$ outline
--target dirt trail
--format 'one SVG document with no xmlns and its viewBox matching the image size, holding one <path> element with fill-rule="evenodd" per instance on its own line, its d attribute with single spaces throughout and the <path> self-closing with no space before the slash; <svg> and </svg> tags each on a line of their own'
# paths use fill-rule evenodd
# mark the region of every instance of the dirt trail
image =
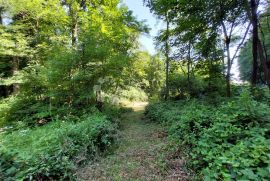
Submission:
<svg viewBox="0 0 270 181">
<path fill-rule="evenodd" d="M 112 154 L 100 159 L 100 161 L 92 165 L 86 167 L 78 172 L 79 180 L 94 181 L 123 181 L 161 181 L 168 180 L 166 181 L 187 180 L 187 175 L 181 168 L 184 163 L 181 159 L 174 159 L 169 161 L 169 170 L 168 167 L 168 162 L 164 161 L 165 155 L 166 135 L 161 125 L 151 122 L 144 118 L 144 110 L 147 103 L 134 103 L 128 106 L 132 107 L 134 111 L 124 114 L 122 120 L 121 125 L 120 138 L 117 149 Z"/>
</svg>

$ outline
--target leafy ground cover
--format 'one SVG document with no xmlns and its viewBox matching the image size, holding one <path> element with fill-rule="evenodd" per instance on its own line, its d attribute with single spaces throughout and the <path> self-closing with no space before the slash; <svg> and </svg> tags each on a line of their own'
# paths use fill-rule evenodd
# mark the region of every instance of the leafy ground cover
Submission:
<svg viewBox="0 0 270 181">
<path fill-rule="evenodd" d="M 77 166 L 90 161 L 98 154 L 102 153 L 110 147 L 114 141 L 116 130 L 116 126 L 112 123 L 102 114 L 96 114 L 94 115 L 86 115 L 79 120 L 75 121 L 57 121 L 49 123 L 44 126 L 40 127 L 20 129 L 20 130 L 9 133 L 4 133 L 0 134 L 0 158 L 0 178 L 7 180 L 55 180 L 64 179 L 71 180 L 75 179 L 75 170 Z"/>
<path fill-rule="evenodd" d="M 172 102 L 167 102 L 151 104 L 147 107 L 146 113 L 149 118 L 168 126 L 168 133 L 171 141 L 176 144 L 174 146 L 180 148 L 185 148 L 185 152 L 189 155 L 189 164 L 193 169 L 197 171 L 198 178 L 205 180 L 269 180 L 270 178 L 270 107 L 266 104 L 255 101 L 247 93 L 243 93 L 240 97 L 224 101 L 218 105 L 209 104 L 207 101 L 195 100 Z"/>
</svg>

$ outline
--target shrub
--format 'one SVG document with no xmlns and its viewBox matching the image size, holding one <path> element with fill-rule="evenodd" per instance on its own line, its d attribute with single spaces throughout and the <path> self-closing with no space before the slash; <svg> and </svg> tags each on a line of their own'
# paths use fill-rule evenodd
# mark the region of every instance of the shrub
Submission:
<svg viewBox="0 0 270 181">
<path fill-rule="evenodd" d="M 94 104 L 84 105 L 84 108 L 77 105 L 73 105 L 71 106 L 67 104 L 59 105 L 54 105 L 49 103 L 49 98 L 45 98 L 44 100 L 38 100 L 32 97 L 25 97 L 22 95 L 15 95 L 0 101 L 0 127 L 14 127 L 10 130 L 16 130 L 18 127 L 18 124 L 23 123 L 27 127 L 32 127 L 44 125 L 50 122 L 58 119 L 67 121 L 69 120 L 80 119 L 81 115 L 90 114 L 95 114 L 100 112 L 94 106 Z M 108 111 L 116 109 L 114 106 L 109 106 Z M 21 126 L 18 128 L 21 129 Z"/>
<path fill-rule="evenodd" d="M 74 177 L 74 172 L 77 165 L 81 164 L 87 160 L 92 158 L 97 154 L 105 151 L 109 147 L 110 147 L 114 140 L 115 127 L 111 122 L 107 121 L 105 117 L 101 115 L 97 115 L 93 116 L 85 116 L 84 120 L 73 122 L 63 122 L 59 121 L 50 123 L 44 126 L 31 129 L 26 129 L 12 132 L 12 133 L 0 135 L 1 140 L 0 153 L 0 178 L 7 180 L 53 180 L 64 179 L 72 180 Z"/>
<path fill-rule="evenodd" d="M 170 124 L 173 122 L 177 121 L 180 114 L 183 109 L 182 110 L 182 106 L 185 106 L 185 101 L 172 102 L 168 101 L 169 102 L 154 103 L 156 104 L 149 104 L 146 108 L 145 114 L 152 120 L 157 121 L 164 124 Z"/>
<path fill-rule="evenodd" d="M 116 96 L 120 98 L 119 99 L 131 101 L 146 101 L 148 100 L 148 96 L 147 95 L 144 91 L 144 90 L 141 89 L 136 87 L 130 87 L 132 86 L 128 87 L 127 88 L 118 90 L 118 92 L 116 92 Z"/>
</svg>

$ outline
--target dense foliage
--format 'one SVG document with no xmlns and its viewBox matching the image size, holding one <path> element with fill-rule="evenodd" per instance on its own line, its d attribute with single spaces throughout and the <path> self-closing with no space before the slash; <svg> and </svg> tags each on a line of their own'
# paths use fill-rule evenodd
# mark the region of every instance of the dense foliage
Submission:
<svg viewBox="0 0 270 181">
<path fill-rule="evenodd" d="M 258 86 L 258 82 L 270 86 L 270 78 L 268 54 L 269 22 L 268 13 L 269 3 L 265 1 L 245 0 L 221 1 L 223 0 L 203 1 L 195 0 L 185 1 L 144 0 L 145 4 L 167 25 L 156 38 L 160 49 L 167 58 L 166 94 L 173 100 L 178 99 L 183 99 L 177 102 L 163 102 L 149 105 L 146 111 L 147 116 L 151 119 L 167 125 L 169 136 L 177 148 L 185 148 L 193 169 L 198 173 L 198 179 L 209 180 L 269 180 L 269 155 L 270 151 L 269 142 L 270 119 L 269 110 L 269 90 Z M 248 90 L 245 86 L 236 86 L 231 84 L 232 68 L 233 63 L 238 57 L 240 51 L 239 61 L 242 80 L 246 80 L 251 83 L 252 89 Z"/>
<path fill-rule="evenodd" d="M 96 114 L 92 115 L 85 115 L 80 118 L 80 120 L 68 121 L 59 121 L 48 124 L 42 127 L 38 127 L 33 129 L 26 128 L 15 131 L 9 134 L 0 134 L 1 141 L 0 154 L 1 158 L 0 165 L 0 178 L 7 180 L 38 180 L 73 179 L 76 165 L 81 164 L 108 149 L 113 143 L 116 130 L 115 126 L 110 121 L 106 120 L 106 117 L 100 114 Z"/>
<path fill-rule="evenodd" d="M 209 104 L 208 101 L 199 100 L 195 100 L 176 102 L 167 102 L 150 105 L 147 109 L 146 115 L 153 120 L 158 121 L 168 126 L 168 132 L 171 139 L 177 145 L 185 148 L 187 153 L 190 157 L 192 166 L 204 180 L 269 180 L 269 171 L 270 165 L 269 160 L 270 146 L 269 130 L 270 132 L 270 109 L 269 105 L 255 101 L 251 98 L 249 94 L 245 92 L 239 98 L 235 98 L 231 100 L 224 100 L 219 106 Z"/>
<path fill-rule="evenodd" d="M 145 4 L 165 25 L 155 38 L 157 52 L 154 56 L 140 49 L 139 39 L 142 34 L 149 33 L 149 29 L 144 21 L 138 21 L 131 11 L 119 0 L 0 0 L 0 159 L 0 180 L 75 180 L 75 169 L 88 161 L 94 161 L 96 156 L 106 152 L 115 141 L 122 106 L 127 102 L 138 101 L 152 101 L 145 112 L 151 120 L 165 124 L 173 146 L 178 149 L 182 147 L 188 156 L 188 162 L 198 175 L 198 179 L 211 180 L 270 180 L 270 93 L 264 86 L 270 87 L 269 40 L 269 2 L 252 0 L 203 0 L 142 0 Z M 240 65 L 241 80 L 247 81 L 247 85 L 236 85 L 232 83 L 232 67 L 237 58 Z"/>
<path fill-rule="evenodd" d="M 149 96 L 156 94 L 162 83 L 159 79 L 159 75 L 162 70 L 161 56 L 152 56 L 145 52 L 138 51 L 139 46 L 138 39 L 141 33 L 147 33 L 149 30 L 145 23 L 136 20 L 131 11 L 118 0 L 106 1 L 62 0 L 5 0 L 0 2 L 0 141 L 0 180 L 70 180 L 75 179 L 75 171 L 83 162 L 94 160 L 95 156 L 107 150 L 114 141 L 120 111 L 112 97 L 117 97 L 120 101 L 125 98 L 129 101 L 138 100 L 147 100 Z"/>
<path fill-rule="evenodd" d="M 252 44 L 252 39 L 249 39 L 241 50 L 239 56 L 238 61 L 240 73 L 240 76 L 241 80 L 246 81 L 250 81 L 250 79 L 252 72 L 252 48 L 251 50 Z M 267 8 L 266 12 L 260 18 L 260 37 L 263 43 L 264 49 L 266 56 L 268 56 L 270 52 L 270 48 L 269 25 L 269 18 L 267 14 L 269 13 L 269 8 Z M 258 82 L 261 84 L 265 84 L 266 80 L 265 81 L 265 76 L 262 70 L 263 66 L 261 62 L 259 62 L 259 67 L 260 71 L 258 73 Z M 270 64 L 268 59 L 268 68 Z"/>
<path fill-rule="evenodd" d="M 81 0 L 73 1 L 47 1 L 43 0 L 29 1 L 22 0 L 18 1 L 9 0 L 1 2 L 1 23 L 0 28 L 1 44 L 0 48 L 1 70 L 1 96 L 6 97 L 12 94 L 18 94 L 4 101 L 5 109 L 1 109 L 2 120 L 8 122 L 12 121 L 31 120 L 36 114 L 40 118 L 50 119 L 61 114 L 61 109 L 65 109 L 64 114 L 79 109 L 96 104 L 99 92 L 112 93 L 128 90 L 128 86 L 146 90 L 146 86 L 135 84 L 142 81 L 148 74 L 141 78 L 133 77 L 133 73 L 146 75 L 147 67 L 136 67 L 135 63 L 144 58 L 136 53 L 138 46 L 138 38 L 141 32 L 148 32 L 148 28 L 141 22 L 137 21 L 125 5 L 120 5 L 118 0 L 110 1 L 85 1 Z M 134 67 L 133 72 L 127 71 L 130 67 Z"/>
</svg>

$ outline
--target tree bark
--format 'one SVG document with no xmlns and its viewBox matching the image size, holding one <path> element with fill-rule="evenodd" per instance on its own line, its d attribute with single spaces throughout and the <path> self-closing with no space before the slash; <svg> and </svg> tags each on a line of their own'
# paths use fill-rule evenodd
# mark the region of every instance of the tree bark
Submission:
<svg viewBox="0 0 270 181">
<path fill-rule="evenodd" d="M 170 26 L 168 17 L 168 13 L 166 13 L 166 41 L 165 48 L 166 64 L 166 86 L 165 99 L 166 101 L 169 97 L 169 62 L 170 64 L 169 56 L 169 26 Z"/>
<path fill-rule="evenodd" d="M 19 69 L 19 60 L 17 56 L 14 56 L 12 62 L 13 66 L 12 67 L 12 71 L 13 77 Z M 19 84 L 17 83 L 15 83 L 11 86 L 13 86 L 13 93 L 18 93 L 18 92 L 20 88 Z"/>
<path fill-rule="evenodd" d="M 0 25 L 3 25 L 3 16 L 2 18 L 4 8 L 2 7 L 0 7 Z"/>
<path fill-rule="evenodd" d="M 75 5 L 71 3 L 69 5 L 68 3 L 69 11 L 69 15 L 71 19 L 70 30 L 71 28 L 71 40 L 72 46 L 75 46 L 77 42 L 78 38 L 78 20 L 77 13 L 73 6 Z"/>
<path fill-rule="evenodd" d="M 258 6 L 256 2 L 256 0 L 250 0 L 251 14 L 251 20 L 253 27 L 253 43 L 252 47 L 253 61 L 253 67 L 251 81 L 252 87 L 255 87 L 257 83 L 258 77 L 258 60 L 257 62 L 258 56 L 258 38 L 259 40 L 258 31 L 258 21 L 257 10 Z"/>
<path fill-rule="evenodd" d="M 74 17 L 72 21 L 72 25 L 71 29 L 72 33 L 72 45 L 75 46 L 77 42 L 78 38 L 78 24 L 77 17 Z"/>
<path fill-rule="evenodd" d="M 190 75 L 191 69 L 190 71 L 191 67 L 191 44 L 189 41 L 188 52 L 188 63 L 187 67 L 188 69 L 188 74 L 187 72 L 188 76 L 188 89 L 190 95 L 191 93 L 191 84 Z"/>
<path fill-rule="evenodd" d="M 226 82 L 226 91 L 227 97 L 231 97 L 231 69 L 232 65 L 231 62 L 230 45 L 231 40 L 230 36 L 232 35 L 229 36 L 227 31 L 226 28 L 225 24 L 222 21 L 222 26 L 225 40 L 223 41 L 225 41 L 225 45 L 227 53 L 227 65 Z"/>
</svg>

